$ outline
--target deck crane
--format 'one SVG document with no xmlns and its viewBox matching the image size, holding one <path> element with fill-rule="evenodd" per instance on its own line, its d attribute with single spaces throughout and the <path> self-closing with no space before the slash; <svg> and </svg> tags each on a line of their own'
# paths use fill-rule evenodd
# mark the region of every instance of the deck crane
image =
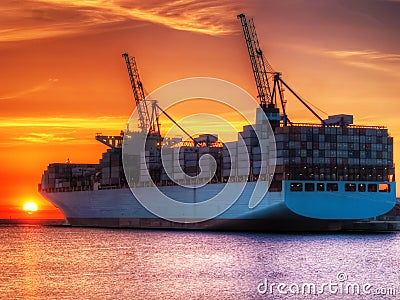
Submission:
<svg viewBox="0 0 400 300">
<path fill-rule="evenodd" d="M 287 116 L 285 107 L 286 103 L 283 93 L 283 86 L 287 88 L 309 111 L 325 125 L 325 121 L 290 87 L 282 80 L 280 72 L 276 72 L 265 57 L 260 47 L 253 20 L 245 16 L 245 14 L 240 14 L 236 17 L 240 19 L 249 55 L 258 92 L 258 97 L 260 102 L 260 106 L 266 115 L 273 129 L 280 126 L 280 120 L 283 119 L 283 125 L 287 126 L 288 121 L 291 125 L 291 123 Z M 281 117 L 277 105 L 277 98 L 279 97 L 283 113 Z"/>
<path fill-rule="evenodd" d="M 261 48 L 260 48 L 258 40 L 253 21 L 252 19 L 247 19 L 243 13 L 237 16 L 241 21 L 249 55 L 258 92 L 258 97 L 260 101 L 260 106 L 265 110 L 268 104 L 273 103 L 271 88 L 269 80 L 268 75 L 274 74 L 274 72 L 268 61 L 264 61 L 264 57 Z"/>
<path fill-rule="evenodd" d="M 148 103 L 146 102 L 144 89 L 141 81 L 140 80 L 139 74 L 135 58 L 127 53 L 123 53 L 122 55 L 125 60 L 136 104 L 139 117 L 139 127 L 142 133 L 148 134 L 154 136 L 161 142 L 162 140 L 160 129 L 159 118 L 159 112 L 163 113 L 183 132 L 195 143 L 195 139 L 183 128 L 165 111 L 157 104 L 157 101 L 151 101 L 151 115 L 149 111 Z"/>
<path fill-rule="evenodd" d="M 151 115 L 149 112 L 149 108 L 145 98 L 145 95 L 142 83 L 140 80 L 139 74 L 135 58 L 127 53 L 123 53 L 122 55 L 125 60 L 128 72 L 135 101 L 139 117 L 139 127 L 143 133 L 160 133 L 160 131 L 156 109 L 156 105 L 155 101 L 152 102 L 151 109 Z"/>
<path fill-rule="evenodd" d="M 148 102 L 146 102 L 143 86 L 140 80 L 139 74 L 135 59 L 133 56 L 129 56 L 128 53 L 121 54 L 125 60 L 129 75 L 132 89 L 139 117 L 139 122 L 138 126 L 142 133 L 152 137 L 156 145 L 161 142 L 160 127 L 158 120 L 158 116 L 156 112 L 157 107 L 157 103 L 154 101 L 151 102 L 151 115 L 149 112 Z M 125 133 L 122 130 L 119 136 L 107 136 L 97 133 L 95 139 L 111 148 L 121 148 L 123 139 Z"/>
</svg>

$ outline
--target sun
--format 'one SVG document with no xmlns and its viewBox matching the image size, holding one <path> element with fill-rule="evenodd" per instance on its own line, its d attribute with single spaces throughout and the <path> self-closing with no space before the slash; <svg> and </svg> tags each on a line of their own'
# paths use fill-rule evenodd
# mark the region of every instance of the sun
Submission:
<svg viewBox="0 0 400 300">
<path fill-rule="evenodd" d="M 38 207 L 36 203 L 32 202 L 26 202 L 23 207 L 23 210 L 27 212 L 28 214 L 32 214 L 32 213 L 37 211 L 38 209 Z"/>
</svg>

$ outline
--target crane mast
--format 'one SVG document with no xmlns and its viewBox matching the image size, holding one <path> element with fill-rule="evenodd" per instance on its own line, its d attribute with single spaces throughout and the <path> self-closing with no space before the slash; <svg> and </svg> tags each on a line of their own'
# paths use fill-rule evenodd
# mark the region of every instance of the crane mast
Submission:
<svg viewBox="0 0 400 300">
<path fill-rule="evenodd" d="M 160 129 L 159 116 L 160 112 L 164 114 L 184 133 L 196 144 L 196 140 L 165 111 L 159 106 L 155 100 L 150 101 L 151 103 L 151 113 L 149 113 L 149 109 L 146 102 L 144 89 L 141 81 L 140 80 L 139 74 L 135 58 L 127 53 L 123 53 L 122 55 L 125 60 L 131 84 L 132 89 L 134 96 L 139 117 L 139 127 L 143 133 L 149 136 L 147 137 L 156 141 L 159 147 L 161 146 L 162 138 Z"/>
<path fill-rule="evenodd" d="M 255 80 L 258 92 L 258 97 L 260 101 L 260 105 L 264 110 L 268 104 L 275 104 L 271 94 L 271 87 L 268 79 L 268 75 L 272 76 L 275 73 L 270 65 L 267 60 L 264 60 L 264 56 L 259 44 L 254 24 L 252 19 L 248 19 L 244 14 L 240 14 L 237 16 L 240 20 L 242 25 L 244 35 L 246 42 L 249 55 Z"/>
<path fill-rule="evenodd" d="M 253 20 L 246 17 L 245 14 L 240 14 L 236 17 L 240 19 L 247 47 L 258 92 L 258 97 L 260 101 L 260 106 L 264 112 L 273 129 L 280 126 L 281 119 L 283 122 L 283 126 L 287 126 L 288 122 L 292 124 L 290 120 L 288 119 L 285 108 L 286 104 L 283 93 L 283 88 L 285 87 L 325 126 L 326 124 L 324 120 L 292 89 L 281 79 L 281 73 L 275 71 L 264 56 L 259 44 Z M 279 98 L 283 113 L 281 117 L 277 104 L 277 100 Z"/>
<path fill-rule="evenodd" d="M 136 62 L 134 57 L 127 54 L 129 53 L 123 53 L 122 55 L 125 60 L 128 72 L 135 101 L 139 117 L 139 127 L 143 133 L 155 132 L 153 116 L 151 119 L 149 112 L 146 101 L 143 86 L 140 80 L 139 74 Z"/>
<path fill-rule="evenodd" d="M 275 74 L 277 74 L 265 58 L 259 44 L 258 39 L 253 20 L 246 18 L 245 14 L 240 14 L 236 17 L 240 19 L 249 55 L 256 84 L 261 108 L 271 125 L 273 129 L 280 126 L 281 117 L 279 110 L 276 105 L 276 89 Z M 280 91 L 279 96 L 281 96 L 281 101 L 284 103 L 282 91 Z M 269 80 L 272 80 L 271 85 Z"/>
</svg>

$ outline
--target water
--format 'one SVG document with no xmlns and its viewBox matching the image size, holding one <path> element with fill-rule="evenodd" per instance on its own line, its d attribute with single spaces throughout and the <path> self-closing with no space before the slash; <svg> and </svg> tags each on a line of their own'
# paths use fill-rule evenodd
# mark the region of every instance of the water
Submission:
<svg viewBox="0 0 400 300">
<path fill-rule="evenodd" d="M 127 230 L 117 230 L 59 227 L 29 226 L 2 226 L 0 230 L 0 298 L 5 299 L 400 299 L 400 233 L 362 235 L 358 234 L 272 234 Z M 366 291 L 373 293 L 379 288 L 384 288 L 383 292 L 393 294 L 395 289 L 397 294 L 384 296 L 339 294 L 339 279 L 344 283 L 369 284 L 374 287 Z M 315 284 L 318 288 L 329 281 L 338 284 L 337 288 L 332 287 L 331 293 L 326 289 L 322 295 L 311 295 L 301 291 L 301 284 Z M 285 290 L 288 295 L 280 295 L 274 284 L 270 293 L 271 283 L 292 284 L 291 288 L 296 292 L 296 284 L 300 289 L 297 295 Z M 264 292 L 266 280 L 269 288 Z"/>
</svg>

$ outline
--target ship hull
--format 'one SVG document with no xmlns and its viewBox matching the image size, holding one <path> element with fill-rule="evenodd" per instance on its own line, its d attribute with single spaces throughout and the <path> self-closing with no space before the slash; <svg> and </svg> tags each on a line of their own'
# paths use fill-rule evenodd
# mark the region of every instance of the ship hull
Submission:
<svg viewBox="0 0 400 300">
<path fill-rule="evenodd" d="M 225 211 L 214 218 L 196 223 L 195 220 L 179 219 L 179 212 L 171 217 L 176 221 L 171 221 L 157 216 L 150 212 L 135 198 L 130 189 L 116 189 L 85 191 L 42 193 L 44 197 L 62 211 L 71 225 L 77 226 L 123 228 L 170 229 L 205 230 L 222 230 L 283 231 L 335 231 L 343 229 L 348 222 L 377 216 L 386 213 L 395 205 L 395 184 L 391 185 L 391 192 L 370 194 L 366 193 L 346 193 L 340 183 L 338 191 L 321 193 L 315 192 L 291 192 L 290 187 L 293 182 L 285 181 L 281 192 L 268 192 L 257 206 L 249 209 L 249 201 L 255 183 L 247 183 L 243 192 L 234 204 Z M 179 195 L 180 200 L 188 202 L 193 192 L 191 189 L 183 189 L 178 186 L 164 187 L 164 192 L 174 195 Z M 225 184 L 207 184 L 197 201 L 202 201 L 201 196 L 205 196 L 215 194 L 223 188 Z M 227 199 L 237 196 L 227 194 Z"/>
<path fill-rule="evenodd" d="M 316 231 L 320 232 L 331 231 L 341 231 L 344 227 L 344 222 L 340 221 L 324 220 L 326 221 L 302 218 L 298 220 L 291 220 L 288 224 L 288 220 L 271 220 L 249 219 L 213 219 L 197 223 L 178 223 L 162 219 L 147 218 L 67 218 L 68 221 L 71 226 L 82 227 L 120 228 L 153 229 L 184 230 L 202 230 L 225 231 L 246 231 L 269 232 L 293 232 Z"/>
</svg>

